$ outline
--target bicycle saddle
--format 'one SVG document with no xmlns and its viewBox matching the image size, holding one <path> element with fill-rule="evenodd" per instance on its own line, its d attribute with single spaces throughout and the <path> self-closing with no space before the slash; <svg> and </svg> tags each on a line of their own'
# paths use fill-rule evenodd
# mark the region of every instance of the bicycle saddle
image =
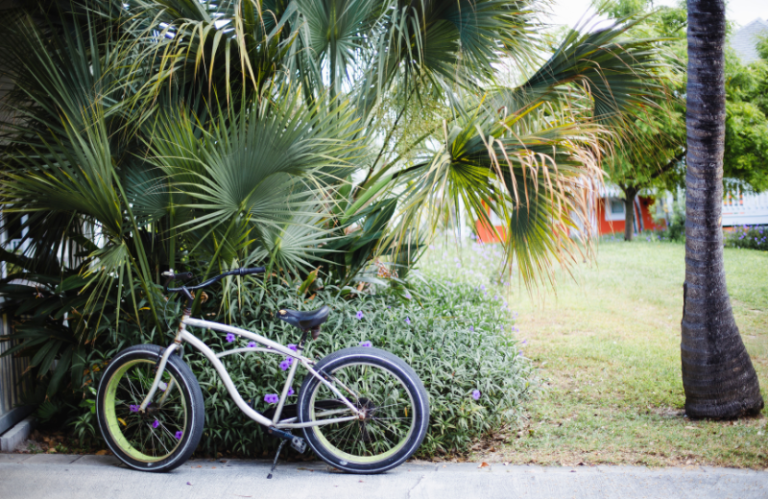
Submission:
<svg viewBox="0 0 768 499">
<path fill-rule="evenodd" d="M 282 320 L 304 331 L 316 329 L 327 320 L 330 310 L 329 306 L 324 306 L 317 310 L 304 312 L 286 309 L 279 310 L 278 317 Z"/>
</svg>

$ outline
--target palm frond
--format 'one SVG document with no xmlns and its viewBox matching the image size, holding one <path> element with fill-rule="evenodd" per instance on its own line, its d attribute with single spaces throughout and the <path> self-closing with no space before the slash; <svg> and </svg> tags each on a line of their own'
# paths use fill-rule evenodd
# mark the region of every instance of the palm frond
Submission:
<svg viewBox="0 0 768 499">
<path fill-rule="evenodd" d="M 582 34 L 577 30 L 571 30 L 548 61 L 523 84 L 515 88 L 498 88 L 490 97 L 488 105 L 495 109 L 502 109 L 509 114 L 518 113 L 543 101 L 556 102 L 572 96 L 565 91 L 568 84 L 579 84 L 593 99 L 593 113 L 596 121 L 602 123 L 613 123 L 620 122 L 625 113 L 639 107 L 653 107 L 653 98 L 663 94 L 662 89 L 654 77 L 654 73 L 663 67 L 654 39 L 622 39 L 623 34 L 640 21 L 630 18 L 615 22 L 613 26 Z"/>
</svg>

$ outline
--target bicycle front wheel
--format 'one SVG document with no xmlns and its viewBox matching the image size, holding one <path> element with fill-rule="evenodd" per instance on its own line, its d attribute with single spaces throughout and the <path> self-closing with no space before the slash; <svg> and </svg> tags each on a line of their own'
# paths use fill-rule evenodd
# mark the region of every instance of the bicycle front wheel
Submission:
<svg viewBox="0 0 768 499">
<path fill-rule="evenodd" d="M 199 384 L 190 369 L 177 354 L 172 354 L 167 362 L 159 388 L 143 414 L 139 411 L 139 407 L 153 384 L 157 365 L 164 349 L 155 345 L 139 345 L 122 351 L 112 360 L 103 375 L 97 395 L 97 418 L 100 430 L 110 450 L 124 463 L 133 469 L 158 472 L 169 471 L 184 463 L 194 451 L 202 435 L 204 423 L 204 404 Z"/>
<path fill-rule="evenodd" d="M 388 352 L 374 348 L 356 347 L 338 351 L 321 360 L 314 368 L 364 415 L 352 420 L 353 412 L 330 387 L 310 374 L 305 379 L 299 394 L 298 415 L 300 423 L 316 423 L 304 429 L 306 440 L 317 455 L 332 466 L 351 473 L 380 473 L 400 465 L 416 451 L 426 435 L 429 419 L 428 395 L 417 375 L 405 362 Z"/>
</svg>

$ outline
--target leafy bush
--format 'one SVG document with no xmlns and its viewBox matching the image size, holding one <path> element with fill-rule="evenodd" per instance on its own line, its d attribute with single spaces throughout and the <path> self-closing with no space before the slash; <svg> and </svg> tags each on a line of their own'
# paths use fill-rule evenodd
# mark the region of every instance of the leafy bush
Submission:
<svg viewBox="0 0 768 499">
<path fill-rule="evenodd" d="M 674 200 L 669 218 L 663 217 L 660 219 L 654 218 L 657 223 L 663 221 L 667 223 L 667 228 L 656 232 L 656 236 L 660 241 L 685 242 L 685 229 L 686 215 L 684 201 Z"/>
<path fill-rule="evenodd" d="M 735 230 L 727 234 L 725 238 L 725 246 L 729 247 L 753 249 L 768 251 L 768 228 L 761 226 L 748 226 L 736 227 Z"/>
<path fill-rule="evenodd" d="M 353 300 L 341 299 L 339 288 L 331 286 L 318 290 L 313 299 L 302 300 L 294 287 L 272 283 L 267 293 L 250 281 L 242 287 L 240 307 L 232 312 L 232 322 L 284 344 L 299 342 L 300 332 L 275 318 L 275 312 L 281 308 L 313 309 L 327 304 L 334 310 L 317 341 L 310 341 L 304 353 L 318 359 L 337 350 L 367 341 L 402 358 L 416 370 L 429 392 L 431 408 L 430 430 L 419 452 L 423 456 L 465 452 L 473 441 L 515 422 L 529 390 L 530 365 L 518 352 L 515 341 L 504 332 L 509 329 L 505 304 L 500 300 L 490 300 L 467 284 L 446 285 L 421 283 L 413 288 L 410 300 L 401 301 L 394 292 L 387 291 L 379 294 L 360 294 Z M 202 355 L 187 348 L 185 358 L 199 379 L 206 403 L 206 426 L 200 449 L 208 455 L 227 450 L 249 456 L 272 450 L 278 442 L 264 434 L 259 425 L 243 415 L 235 406 L 214 369 Z M 225 356 L 223 360 L 243 398 L 254 400 L 254 408 L 262 412 L 272 406 L 263 401 L 266 394 L 281 392 L 286 373 L 279 368 L 282 356 L 255 354 Z M 246 346 L 246 340 L 240 338 L 229 344 L 222 332 L 194 330 L 196 334 L 216 351 Z M 213 293 L 202 312 L 217 315 L 218 297 Z M 294 386 L 297 391 L 305 374 L 300 367 Z M 471 396 L 478 389 L 482 395 L 476 400 Z M 357 319 L 357 312 L 362 312 L 362 319 Z M 298 400 L 295 394 L 288 403 Z"/>
</svg>

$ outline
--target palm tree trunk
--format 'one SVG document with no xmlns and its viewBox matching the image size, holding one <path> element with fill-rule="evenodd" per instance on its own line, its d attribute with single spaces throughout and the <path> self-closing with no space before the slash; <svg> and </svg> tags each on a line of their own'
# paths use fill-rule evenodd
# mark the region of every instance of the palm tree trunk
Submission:
<svg viewBox="0 0 768 499">
<path fill-rule="evenodd" d="M 683 383 L 686 397 L 685 409 L 689 417 L 732 418 L 760 412 L 764 405 L 759 389 L 758 380 L 734 319 L 726 286 L 723 256 L 723 237 L 721 225 L 723 190 L 723 162 L 725 127 L 724 48 L 726 28 L 724 0 L 688 0 L 687 157 L 686 194 L 686 268 L 681 350 Z"/>
</svg>

